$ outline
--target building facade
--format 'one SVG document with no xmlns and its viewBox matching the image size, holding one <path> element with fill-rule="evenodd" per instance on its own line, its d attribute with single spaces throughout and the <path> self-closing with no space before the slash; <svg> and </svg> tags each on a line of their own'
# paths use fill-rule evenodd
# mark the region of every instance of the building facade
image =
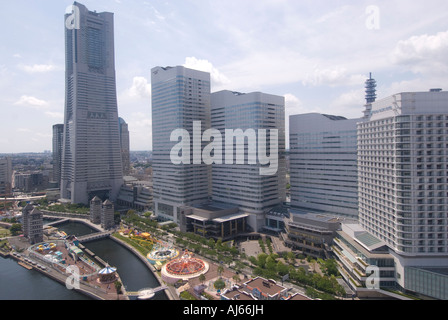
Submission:
<svg viewBox="0 0 448 320">
<path fill-rule="evenodd" d="M 398 285 L 407 291 L 409 268 L 436 268 L 443 274 L 448 272 L 448 219 L 447 215 L 448 203 L 448 159 L 446 151 L 448 147 L 448 93 L 437 88 L 426 92 L 411 92 L 399 93 L 373 103 L 369 120 L 358 125 L 358 171 L 359 193 L 359 221 L 362 227 L 380 240 L 384 241 L 391 250 L 396 266 L 396 280 Z M 427 281 L 425 286 L 432 286 Z"/>
<path fill-rule="evenodd" d="M 101 226 L 106 230 L 108 230 L 114 227 L 115 223 L 114 222 L 114 207 L 113 203 L 109 200 L 107 200 L 102 204 L 101 217 Z"/>
<path fill-rule="evenodd" d="M 200 152 L 206 144 L 200 140 L 204 131 L 210 128 L 210 75 L 211 74 L 179 66 L 175 67 L 156 67 L 152 69 L 152 121 L 153 155 L 153 188 L 154 210 L 159 220 L 171 220 L 179 224 L 179 208 L 203 203 L 210 200 L 210 167 L 201 161 Z M 198 122 L 201 126 L 193 132 L 194 122 Z M 182 149 L 172 153 L 173 148 L 180 145 Z M 198 155 L 199 164 L 193 160 Z M 194 145 L 198 136 L 200 141 L 196 141 L 196 149 Z"/>
<path fill-rule="evenodd" d="M 63 146 L 63 142 L 64 124 L 57 124 L 53 126 L 52 152 L 53 158 L 53 181 L 57 183 L 57 186 L 60 186 L 61 176 L 62 158 Z"/>
<path fill-rule="evenodd" d="M 102 200 L 96 196 L 90 201 L 90 221 L 95 224 L 100 224 L 101 222 L 102 202 Z"/>
<path fill-rule="evenodd" d="M 11 159 L 10 157 L 2 157 L 4 158 L 0 158 L 0 197 L 9 196 L 12 192 L 12 177 L 13 175 Z"/>
<path fill-rule="evenodd" d="M 96 195 L 103 199 L 108 198 L 114 200 L 123 181 L 123 174 L 120 141 L 116 91 L 114 47 L 114 28 L 113 13 L 105 12 L 99 13 L 90 11 L 82 4 L 75 2 L 73 6 L 73 14 L 65 14 L 66 78 L 65 112 L 61 180 L 61 197 L 73 203 L 82 203 L 87 205 L 92 198 Z M 72 20 L 76 22 L 72 25 L 68 24 Z"/>
<path fill-rule="evenodd" d="M 323 213 L 352 218 L 357 218 L 358 203 L 357 192 L 357 124 L 362 119 L 347 119 L 343 117 L 323 114 L 311 113 L 290 116 L 290 183 L 291 207 L 302 209 L 307 212 Z"/>
<path fill-rule="evenodd" d="M 211 125 L 214 130 L 218 130 L 222 139 L 221 149 L 222 153 L 220 157 L 217 156 L 212 166 L 212 195 L 213 201 L 233 204 L 238 206 L 241 211 L 249 214 L 248 222 L 253 231 L 260 231 L 265 223 L 265 215 L 272 208 L 286 200 L 285 136 L 285 104 L 284 97 L 257 92 L 249 93 L 242 93 L 223 90 L 212 94 L 211 103 L 212 110 Z M 269 164 L 263 163 L 262 157 L 270 154 Z M 266 133 L 265 139 L 260 133 L 263 129 Z M 239 156 L 243 157 L 242 161 L 237 160 Z M 272 172 L 263 173 L 271 168 Z M 266 151 L 262 150 L 262 145 L 266 147 Z M 233 137 L 228 131 L 233 131 Z"/>
<path fill-rule="evenodd" d="M 298 251 L 307 256 L 311 256 L 317 258 L 328 258 L 328 253 L 330 249 L 333 239 L 336 235 L 336 231 L 340 228 L 341 221 L 337 217 L 322 215 L 313 213 L 309 214 L 292 212 L 289 216 L 284 218 L 285 232 L 281 234 L 282 240 L 284 241 L 285 245 Z"/>
<path fill-rule="evenodd" d="M 22 211 L 22 222 L 24 235 L 29 241 L 32 244 L 43 242 L 43 214 L 36 208 L 28 204 Z"/>
<path fill-rule="evenodd" d="M 128 175 L 130 172 L 130 139 L 128 125 L 122 118 L 119 118 L 119 123 L 120 141 L 122 160 L 123 171 L 123 175 Z"/>
</svg>

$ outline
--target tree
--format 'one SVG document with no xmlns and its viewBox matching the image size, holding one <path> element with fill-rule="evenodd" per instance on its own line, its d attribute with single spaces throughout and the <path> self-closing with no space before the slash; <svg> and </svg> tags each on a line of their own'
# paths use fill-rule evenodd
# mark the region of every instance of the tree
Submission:
<svg viewBox="0 0 448 320">
<path fill-rule="evenodd" d="M 224 270 L 224 267 L 221 265 L 219 265 L 217 269 L 217 271 L 219 275 L 220 278 Z"/>
<path fill-rule="evenodd" d="M 12 224 L 12 225 L 10 229 L 11 234 L 14 236 L 20 234 L 22 231 L 22 225 L 17 223 L 16 223 Z"/>
<path fill-rule="evenodd" d="M 202 285 L 205 281 L 206 279 L 206 278 L 204 274 L 202 274 L 199 276 L 199 280 Z"/>
<path fill-rule="evenodd" d="M 214 287 L 219 290 L 220 290 L 225 288 L 225 282 L 221 279 L 219 279 L 214 282 Z"/>
<path fill-rule="evenodd" d="M 122 284 L 120 281 L 116 280 L 114 283 L 115 288 L 117 293 L 117 300 L 119 297 L 119 293 L 121 292 Z"/>
</svg>

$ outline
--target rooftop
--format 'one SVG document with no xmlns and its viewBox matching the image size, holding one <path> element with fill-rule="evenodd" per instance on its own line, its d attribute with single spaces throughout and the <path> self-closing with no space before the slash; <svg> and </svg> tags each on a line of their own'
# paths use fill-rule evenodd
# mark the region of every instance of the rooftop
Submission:
<svg viewBox="0 0 448 320">
<path fill-rule="evenodd" d="M 270 296 L 274 296 L 285 290 L 286 288 L 277 284 L 276 283 L 276 282 L 272 280 L 268 280 L 263 278 L 257 277 L 246 282 L 245 285 L 247 288 L 251 290 L 256 288 L 259 291 L 263 294 Z"/>
</svg>

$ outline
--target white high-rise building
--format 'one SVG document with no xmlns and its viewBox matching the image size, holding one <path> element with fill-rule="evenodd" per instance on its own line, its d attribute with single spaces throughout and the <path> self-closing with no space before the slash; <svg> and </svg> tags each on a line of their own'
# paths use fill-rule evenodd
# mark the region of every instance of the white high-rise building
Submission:
<svg viewBox="0 0 448 320">
<path fill-rule="evenodd" d="M 180 207 L 196 205 L 201 204 L 210 200 L 210 167 L 203 163 L 194 163 L 193 159 L 196 154 L 194 142 L 193 122 L 200 122 L 200 128 L 195 136 L 201 138 L 203 132 L 210 127 L 210 73 L 189 69 L 182 66 L 175 67 L 156 67 L 152 69 L 152 116 L 153 160 L 153 188 L 154 210 L 159 219 L 170 220 L 179 223 Z M 182 164 L 173 163 L 171 156 L 171 149 L 181 141 L 179 136 L 174 137 L 176 141 L 171 140 L 172 132 L 179 129 L 188 133 L 184 141 L 185 147 L 190 149 L 190 157 Z M 205 144 L 199 140 L 200 152 Z M 187 156 L 185 148 L 183 155 Z M 197 159 L 201 162 L 201 156 Z"/>
<path fill-rule="evenodd" d="M 224 90 L 212 94 L 211 100 L 212 112 L 212 128 L 220 131 L 222 138 L 222 151 L 221 164 L 212 164 L 212 195 L 213 201 L 228 203 L 238 206 L 241 211 L 249 214 L 248 223 L 254 231 L 258 231 L 265 225 L 265 213 L 274 206 L 281 204 L 286 200 L 285 145 L 285 106 L 284 97 L 257 92 L 249 93 L 241 93 Z M 226 160 L 227 155 L 226 144 L 227 139 L 226 130 L 233 130 L 236 137 L 239 128 L 244 135 L 244 141 L 240 146 L 237 137 L 233 139 L 230 144 L 232 151 L 230 164 Z M 266 155 L 273 151 L 270 155 L 272 159 L 268 165 L 263 165 L 260 160 L 264 151 L 260 149 L 260 144 L 266 141 Z M 278 130 L 277 150 L 271 149 L 271 130 Z M 237 151 L 244 155 L 244 164 L 237 164 Z M 270 174 L 262 174 L 261 169 L 271 167 L 274 171 Z M 259 132 L 264 129 L 266 133 L 266 139 L 263 141 Z M 252 157 L 257 160 L 250 164 L 248 159 Z"/>
<path fill-rule="evenodd" d="M 445 268 L 442 273 L 448 271 L 448 148 L 448 93 L 436 88 L 428 92 L 411 92 L 399 93 L 373 103 L 369 119 L 358 125 L 358 172 L 359 194 L 359 221 L 363 228 L 386 243 L 394 256 L 396 267 L 396 281 L 403 288 L 435 297 L 448 296 L 448 280 L 434 280 L 432 284 L 426 280 L 443 276 L 431 272 Z M 445 282 L 445 288 L 440 287 Z"/>
<path fill-rule="evenodd" d="M 312 213 L 324 213 L 332 215 L 357 219 L 358 204 L 357 197 L 357 132 L 356 125 L 363 119 L 348 119 L 338 116 L 314 113 L 290 116 L 290 181 L 291 205 L 293 212 Z"/>
<path fill-rule="evenodd" d="M 88 205 L 90 200 L 96 195 L 103 199 L 110 199 L 114 201 L 123 182 L 123 175 L 120 142 L 116 90 L 114 47 L 114 26 L 113 13 L 105 12 L 99 13 L 90 11 L 82 4 L 75 2 L 73 6 L 73 13 L 65 15 L 66 75 L 66 89 L 64 130 L 61 181 L 61 197 L 73 203 L 82 203 Z"/>
</svg>

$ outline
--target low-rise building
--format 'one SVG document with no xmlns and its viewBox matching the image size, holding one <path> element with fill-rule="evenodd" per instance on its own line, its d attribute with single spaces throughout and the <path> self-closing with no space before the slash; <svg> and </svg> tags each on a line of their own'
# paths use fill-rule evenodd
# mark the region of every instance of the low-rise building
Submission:
<svg viewBox="0 0 448 320">
<path fill-rule="evenodd" d="M 247 232 L 247 219 L 250 215 L 240 211 L 238 207 L 222 203 L 210 203 L 197 206 L 181 207 L 180 210 L 180 230 L 183 232 L 191 232 L 209 238 L 226 240 L 231 239 L 239 235 Z"/>
<path fill-rule="evenodd" d="M 270 279 L 266 279 L 261 277 L 258 277 L 251 279 L 244 283 L 240 290 L 254 297 L 258 300 L 282 300 L 288 296 L 288 289 L 280 285 L 275 281 Z"/>
<path fill-rule="evenodd" d="M 320 214 L 296 212 L 292 210 L 289 217 L 285 217 L 285 232 L 281 234 L 282 238 L 286 245 L 308 256 L 311 256 L 317 258 L 323 258 L 328 257 L 328 252 L 336 232 L 340 227 L 341 219 L 336 217 Z"/>
<path fill-rule="evenodd" d="M 152 210 L 153 204 L 153 197 L 152 188 L 146 185 L 142 185 L 137 181 L 129 181 L 121 186 L 117 199 L 116 203 L 118 205 L 133 209 L 142 212 Z"/>
<path fill-rule="evenodd" d="M 336 231 L 336 236 L 333 241 L 332 250 L 337 260 L 339 266 L 339 270 L 342 276 L 353 291 L 360 295 L 368 295 L 365 289 L 378 290 L 381 288 L 390 288 L 396 286 L 394 260 L 385 242 L 372 235 L 364 229 L 359 224 L 349 223 L 342 223 L 341 230 Z"/>
</svg>

